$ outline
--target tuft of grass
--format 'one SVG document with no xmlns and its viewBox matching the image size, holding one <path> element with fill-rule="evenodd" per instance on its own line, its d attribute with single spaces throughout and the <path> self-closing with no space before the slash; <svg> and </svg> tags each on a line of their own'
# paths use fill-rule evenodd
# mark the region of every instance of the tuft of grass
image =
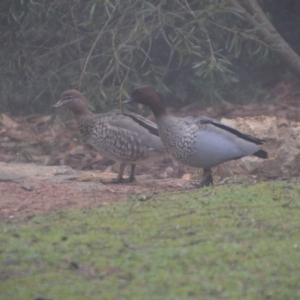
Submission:
<svg viewBox="0 0 300 300">
<path fill-rule="evenodd" d="M 300 299 L 300 220 L 299 216 L 300 202 L 300 187 L 295 184 L 284 182 L 272 182 L 253 185 L 233 185 L 202 189 L 177 195 L 171 194 L 162 194 L 145 201 L 136 197 L 126 203 L 95 209 L 64 211 L 38 216 L 28 221 L 8 221 L 0 223 L 0 298 L 17 300 L 44 297 L 51 299 L 234 299 Z"/>
</svg>

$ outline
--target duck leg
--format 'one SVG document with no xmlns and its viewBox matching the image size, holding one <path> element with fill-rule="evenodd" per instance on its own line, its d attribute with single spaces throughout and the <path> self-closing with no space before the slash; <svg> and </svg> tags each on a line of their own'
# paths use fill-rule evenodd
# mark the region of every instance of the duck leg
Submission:
<svg viewBox="0 0 300 300">
<path fill-rule="evenodd" d="M 211 173 L 211 169 L 203 169 L 203 177 L 199 184 L 198 183 L 197 187 L 201 187 L 208 186 L 213 184 L 213 178 Z"/>
<path fill-rule="evenodd" d="M 134 174 L 136 165 L 135 164 L 131 164 L 131 168 L 129 178 L 127 179 L 128 181 L 126 182 L 133 182 L 135 179 Z"/>
<path fill-rule="evenodd" d="M 125 179 L 123 177 L 123 173 L 126 165 L 127 164 L 123 163 L 120 165 L 119 172 L 117 178 L 110 180 L 104 181 L 106 180 L 100 180 L 102 184 L 114 184 L 123 183 L 132 182 L 134 181 L 134 177 L 135 165 L 133 164 L 131 164 L 131 169 L 129 177 Z"/>
</svg>

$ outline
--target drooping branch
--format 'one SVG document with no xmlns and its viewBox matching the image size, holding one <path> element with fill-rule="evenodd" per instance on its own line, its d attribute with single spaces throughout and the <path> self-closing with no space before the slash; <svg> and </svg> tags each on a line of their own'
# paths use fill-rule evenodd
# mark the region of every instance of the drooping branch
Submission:
<svg viewBox="0 0 300 300">
<path fill-rule="evenodd" d="M 282 37 L 275 28 L 269 20 L 259 5 L 256 0 L 231 0 L 230 2 L 232 6 L 239 10 L 246 20 L 255 28 L 257 28 L 257 32 L 266 42 L 269 45 L 277 52 L 279 56 L 282 60 L 296 76 L 300 77 L 300 58 L 297 54 Z"/>
</svg>

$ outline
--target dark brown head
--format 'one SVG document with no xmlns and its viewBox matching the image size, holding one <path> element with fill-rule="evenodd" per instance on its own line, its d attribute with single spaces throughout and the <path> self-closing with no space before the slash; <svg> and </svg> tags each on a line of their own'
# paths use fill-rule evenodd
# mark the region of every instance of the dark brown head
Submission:
<svg viewBox="0 0 300 300">
<path fill-rule="evenodd" d="M 161 115 L 165 114 L 166 110 L 161 98 L 154 88 L 150 86 L 141 86 L 139 87 L 134 89 L 130 97 L 123 102 L 124 104 L 128 103 L 133 102 L 142 104 L 148 106 L 153 112 L 156 117 L 160 115 Z"/>
<path fill-rule="evenodd" d="M 88 107 L 86 99 L 79 91 L 75 90 L 68 90 L 64 92 L 63 92 L 59 101 L 54 105 L 53 106 L 57 108 L 60 107 L 64 106 L 74 113 L 75 116 L 78 116 L 90 113 Z"/>
</svg>

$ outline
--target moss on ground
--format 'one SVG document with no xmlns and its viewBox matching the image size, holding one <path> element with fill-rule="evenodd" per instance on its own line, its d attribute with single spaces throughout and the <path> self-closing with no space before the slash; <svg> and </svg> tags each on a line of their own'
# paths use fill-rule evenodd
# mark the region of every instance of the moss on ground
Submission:
<svg viewBox="0 0 300 300">
<path fill-rule="evenodd" d="M 286 182 L 270 182 L 253 185 L 232 185 L 206 188 L 182 194 L 163 194 L 144 201 L 144 197 L 132 196 L 129 202 L 97 209 L 65 211 L 37 216 L 27 221 L 12 220 L 0 223 L 0 299 L 26 300 L 41 297 L 52 299 L 187 299 L 300 299 L 300 186 Z"/>
</svg>

